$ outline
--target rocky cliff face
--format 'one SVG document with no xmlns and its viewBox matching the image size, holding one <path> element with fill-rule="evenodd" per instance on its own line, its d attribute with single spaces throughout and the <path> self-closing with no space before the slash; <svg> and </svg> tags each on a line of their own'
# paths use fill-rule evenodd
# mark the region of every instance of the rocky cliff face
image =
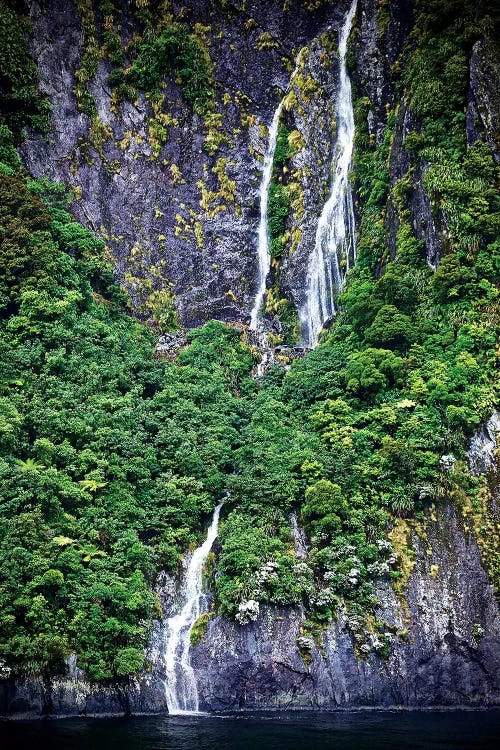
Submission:
<svg viewBox="0 0 500 750">
<path fill-rule="evenodd" d="M 191 112 L 175 80 L 168 80 L 160 113 L 141 93 L 137 101 L 115 105 L 108 81 L 110 62 L 102 58 L 89 86 L 97 108 L 97 121 L 80 111 L 74 89 L 86 42 L 79 4 L 54 0 L 43 5 L 29 3 L 33 26 L 32 49 L 39 66 L 42 88 L 51 98 L 53 130 L 45 141 L 31 134 L 21 151 L 30 174 L 58 179 L 75 188 L 74 215 L 104 237 L 114 257 L 117 276 L 130 291 L 138 313 L 147 319 L 153 312 L 148 302 L 153 291 L 172 287 L 182 322 L 192 326 L 213 317 L 224 320 L 248 319 L 257 286 L 256 234 L 259 217 L 258 190 L 269 122 L 289 86 L 281 122 L 295 135 L 296 147 L 280 177 L 293 194 L 280 261 L 273 264 L 268 283 L 298 309 L 303 299 L 307 258 L 327 188 L 335 132 L 334 113 L 337 68 L 336 33 L 348 4 L 260 2 L 225 3 L 223 14 L 215 2 L 196 2 L 188 21 L 197 25 L 213 64 L 217 119 L 210 124 Z M 406 585 L 398 597 L 387 580 L 380 579 L 378 617 L 387 637 L 382 643 L 369 623 L 354 623 L 345 610 L 305 651 L 297 645 L 305 615 L 299 610 L 263 609 L 257 622 L 241 626 L 218 617 L 211 619 L 204 639 L 191 651 L 203 708 L 217 711 L 260 707 L 331 708 L 395 706 L 500 705 L 500 620 L 498 607 L 475 540 L 462 515 L 446 504 L 431 515 L 424 527 L 407 527 L 403 544 L 411 549 Z M 383 142 L 389 108 L 396 112 L 389 157 L 390 186 L 408 176 L 410 222 L 417 237 L 425 242 L 428 264 L 437 265 L 447 229 L 423 185 L 428 166 L 422 158 L 412 162 L 404 140 L 420 126 L 405 101 L 397 102 L 390 73 L 412 28 L 412 0 L 392 0 L 384 17 L 376 0 L 360 0 L 357 27 L 353 36 L 351 70 L 358 97 L 368 97 L 368 130 L 375 143 Z M 138 680 L 92 687 L 71 658 L 66 676 L 45 682 L 3 681 L 0 696 L 0 712 L 17 715 L 135 713 L 165 710 L 162 623 L 158 622 L 147 654 L 152 668 Z M 498 146 L 493 137 L 500 110 L 494 94 L 495 60 L 486 40 L 476 43 L 471 57 L 467 125 L 469 143 L 483 137 L 498 157 Z M 499 486 L 492 464 L 497 417 L 472 442 L 470 460 L 474 471 L 488 471 Z M 390 201 L 384 217 L 388 248 L 394 256 L 399 220 L 397 207 Z M 176 606 L 176 582 L 166 578 L 159 586 L 165 618 Z M 120 26 L 124 43 L 134 35 L 134 19 L 125 15 Z M 104 20 L 97 11 L 94 18 L 98 36 L 103 34 Z M 303 47 L 297 72 L 290 82 L 294 61 Z M 180 14 L 180 3 L 172 3 L 174 12 Z"/>
<path fill-rule="evenodd" d="M 211 318 L 247 321 L 256 294 L 257 262 L 258 191 L 268 126 L 283 95 L 288 90 L 281 121 L 294 135 L 293 151 L 280 180 L 288 187 L 290 204 L 281 258 L 273 263 L 267 286 L 275 288 L 267 308 L 280 312 L 276 300 L 287 299 L 296 311 L 303 305 L 308 259 L 314 239 L 317 220 L 327 196 L 336 131 L 335 102 L 338 72 L 337 31 L 349 4 L 290 2 L 226 4 L 222 10 L 213 2 L 197 3 L 184 19 L 196 30 L 210 57 L 214 76 L 215 113 L 203 121 L 184 100 L 179 84 L 167 77 L 164 100 L 158 105 L 141 93 L 136 101 L 117 102 L 108 79 L 113 67 L 104 53 L 87 85 L 98 114 L 93 118 L 81 111 L 75 88 L 81 75 L 89 34 L 89 17 L 81 12 L 84 5 L 51 1 L 42 10 L 37 2 L 29 3 L 33 26 L 32 50 L 40 71 L 41 87 L 52 103 L 52 130 L 47 140 L 30 136 L 21 150 L 30 174 L 59 180 L 75 189 L 74 215 L 105 239 L 114 258 L 117 277 L 131 295 L 137 315 L 154 317 L 154 293 L 171 289 L 182 322 L 190 327 Z M 377 144 L 383 136 L 389 107 L 396 105 L 390 72 L 412 27 L 412 3 L 407 0 L 391 2 L 386 19 L 375 0 L 359 2 L 358 23 L 351 43 L 357 59 L 352 73 L 359 95 L 370 98 L 369 129 Z M 435 264 L 441 251 L 440 232 L 422 184 L 426 164 L 420 164 L 413 175 L 412 223 L 418 236 L 427 242 L 429 262 Z M 402 144 L 405 136 L 416 127 L 403 104 L 399 111 L 391 169 L 392 183 L 406 173 L 410 165 Z M 118 27 L 124 47 L 138 29 L 130 8 Z M 98 43 L 102 43 L 106 20 L 94 7 L 90 23 Z M 485 99 L 471 107 L 491 118 L 495 106 Z M 476 53 L 470 67 L 476 93 L 481 90 Z M 398 223 L 388 212 L 388 243 L 393 245 Z M 302 49 L 296 74 L 290 82 L 294 62 Z M 173 2 L 174 15 L 181 12 Z"/>
<path fill-rule="evenodd" d="M 408 542 L 415 552 L 414 566 L 402 599 L 397 597 L 389 581 L 381 580 L 378 591 L 379 604 L 377 619 L 383 621 L 390 636 L 385 638 L 386 651 L 380 654 L 381 643 L 373 628 L 356 622 L 343 610 L 315 643 L 311 642 L 306 658 L 299 651 L 304 615 L 300 610 L 264 608 L 256 622 L 241 626 L 219 617 L 210 620 L 205 637 L 190 653 L 198 684 L 201 709 L 221 711 L 263 708 L 328 709 L 364 707 L 500 706 L 500 616 L 493 589 L 482 566 L 480 553 L 472 535 L 464 530 L 464 523 L 450 506 L 443 506 L 430 518 L 424 532 L 412 530 Z M 21 716 L 165 712 L 162 622 L 157 623 L 148 652 L 151 667 L 140 680 L 105 686 L 91 686 L 70 658 L 67 676 L 46 682 L 6 682 L 3 687 L 0 704 L 1 712 Z M 166 577 L 159 587 L 165 618 L 176 608 L 175 580 Z M 372 644 L 367 656 L 360 653 L 359 641 Z"/>
<path fill-rule="evenodd" d="M 484 38 L 475 43 L 470 60 L 469 71 L 469 85 L 467 115 L 467 130 L 468 142 L 472 143 L 479 138 L 487 141 L 494 155 L 496 162 L 500 164 L 500 145 L 498 141 L 498 134 L 500 127 L 500 97 L 496 83 L 499 73 L 499 62 L 491 41 Z"/>
<path fill-rule="evenodd" d="M 306 664 L 297 652 L 297 640 L 301 633 L 301 614 L 297 612 L 267 610 L 256 625 L 237 628 L 219 619 L 211 624 L 205 642 L 193 651 L 193 660 L 199 671 L 199 682 L 205 706 L 212 709 L 261 708 L 267 706 L 311 708 L 330 708 L 365 706 L 426 706 L 464 704 L 497 704 L 500 698 L 498 638 L 500 623 L 497 607 L 474 541 L 464 536 L 453 510 L 446 507 L 430 522 L 425 541 L 414 534 L 412 540 L 416 555 L 415 569 L 409 583 L 406 603 L 402 608 L 389 584 L 381 583 L 378 594 L 381 606 L 376 616 L 404 636 L 394 638 L 386 660 L 373 653 L 364 659 L 356 655 L 349 617 L 343 611 L 325 632 L 321 641 L 313 647 L 310 662 Z"/>
<path fill-rule="evenodd" d="M 81 77 L 90 31 L 104 50 L 103 35 L 108 27 L 116 28 L 125 49 L 139 27 L 130 5 L 121 18 L 105 19 L 96 5 L 53 0 L 42 7 L 36 2 L 29 3 L 33 25 L 32 50 L 40 71 L 41 87 L 52 103 L 52 130 L 46 141 L 32 135 L 23 145 L 23 157 L 30 174 L 59 180 L 75 188 L 74 215 L 105 239 L 114 258 L 117 277 L 131 295 L 137 315 L 154 318 L 155 292 L 170 290 L 182 323 L 192 327 L 211 318 L 247 321 L 257 290 L 257 264 L 258 191 L 269 123 L 282 97 L 288 89 L 281 121 L 294 134 L 293 151 L 280 180 L 286 184 L 291 199 L 280 259 L 274 259 L 267 285 L 272 289 L 268 312 L 281 312 L 277 300 L 286 299 L 296 311 L 303 305 L 308 258 L 314 241 L 317 220 L 327 195 L 336 129 L 334 114 L 338 71 L 337 32 L 349 3 L 236 3 L 197 2 L 189 12 L 172 2 L 173 15 L 189 23 L 209 55 L 213 72 L 215 111 L 207 119 L 193 113 L 173 76 L 165 80 L 164 99 L 158 104 L 140 92 L 136 101 L 118 102 L 108 79 L 114 67 L 103 51 L 87 86 L 98 112 L 93 118 L 81 111 L 75 88 Z M 382 6 L 375 0 L 360 0 L 355 28 L 351 41 L 351 72 L 357 96 L 369 99 L 367 118 L 370 135 L 378 145 L 383 139 L 389 110 L 396 112 L 390 160 L 391 187 L 405 176 L 412 182 L 408 199 L 413 231 L 425 244 L 429 264 L 437 266 L 447 229 L 442 213 L 432 204 L 423 182 L 429 166 L 421 157 L 412 163 L 403 140 L 421 128 L 405 100 L 397 100 L 392 79 L 413 27 L 413 0 L 395 0 Z M 498 158 L 498 146 L 495 142 L 499 113 L 495 82 L 498 64 L 491 43 L 486 38 L 476 43 L 471 53 L 467 122 L 468 140 L 486 139 Z M 391 200 L 386 213 L 387 245 L 394 255 L 399 219 Z M 300 49 L 300 62 L 293 80 L 290 76 Z"/>
<path fill-rule="evenodd" d="M 207 121 L 192 112 L 175 80 L 166 80 L 164 102 L 154 107 L 142 93 L 136 101 L 116 104 L 108 78 L 112 68 L 109 60 L 102 58 L 88 86 L 97 108 L 95 119 L 80 111 L 74 89 L 81 73 L 89 30 L 82 22 L 82 4 L 54 0 L 41 7 L 37 2 L 29 3 L 33 27 L 32 50 L 40 71 L 41 88 L 52 101 L 52 130 L 46 141 L 30 136 L 22 148 L 25 163 L 32 176 L 47 176 L 75 187 L 74 215 L 105 239 L 115 259 L 116 275 L 130 292 L 137 312 L 147 318 L 150 313 L 148 301 L 155 290 L 172 288 L 182 322 L 192 326 L 211 318 L 225 320 L 246 319 L 252 306 L 257 284 L 256 236 L 258 221 L 258 188 L 268 125 L 288 83 L 296 54 L 304 45 L 312 48 L 306 55 L 297 109 L 306 141 L 313 127 L 325 140 L 315 146 L 316 154 L 302 156 L 303 169 L 310 161 L 314 168 L 308 178 L 306 227 L 312 222 L 327 177 L 332 137 L 329 107 L 334 90 L 335 48 L 326 53 L 317 37 L 332 25 L 336 30 L 345 8 L 327 3 L 288 3 L 229 3 L 197 2 L 186 19 L 202 40 L 212 63 L 216 111 Z M 124 46 L 135 33 L 137 24 L 130 9 L 121 22 L 120 33 Z M 91 19 L 98 42 L 102 42 L 105 20 L 95 7 Z M 322 95 L 313 102 L 318 89 L 311 89 L 310 66 L 321 74 Z M 293 282 L 293 291 L 299 288 L 304 269 Z M 180 15 L 180 4 L 172 3 L 174 14 Z"/>
</svg>

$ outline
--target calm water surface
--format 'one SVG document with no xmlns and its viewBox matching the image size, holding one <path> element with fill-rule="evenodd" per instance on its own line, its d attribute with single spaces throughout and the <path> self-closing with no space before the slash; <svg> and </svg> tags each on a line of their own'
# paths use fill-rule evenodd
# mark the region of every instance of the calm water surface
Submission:
<svg viewBox="0 0 500 750">
<path fill-rule="evenodd" d="M 190 716 L 117 719 L 79 719 L 33 722 L 0 722 L 0 750 L 49 750 L 177 750 L 433 750 L 500 750 L 500 711 L 446 712 L 370 712 L 326 714 L 303 713 L 231 716 L 222 717 Z"/>
</svg>

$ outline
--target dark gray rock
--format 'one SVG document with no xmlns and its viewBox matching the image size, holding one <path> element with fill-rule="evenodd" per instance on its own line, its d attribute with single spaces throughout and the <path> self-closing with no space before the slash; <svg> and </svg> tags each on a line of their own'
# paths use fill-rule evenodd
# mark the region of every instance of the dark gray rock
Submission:
<svg viewBox="0 0 500 750">
<path fill-rule="evenodd" d="M 473 435 L 467 455 L 472 472 L 477 475 L 482 474 L 486 474 L 493 469 L 497 468 L 497 453 L 500 441 L 500 416 L 495 409 L 490 418 L 482 428 Z"/>
<path fill-rule="evenodd" d="M 372 107 L 368 119 L 369 129 L 377 144 L 382 140 L 387 120 L 386 107 L 394 104 L 395 96 L 392 84 L 391 68 L 401 52 L 405 41 L 413 25 L 413 0 L 392 0 L 385 9 L 380 7 L 378 0 L 361 0 L 358 7 L 358 19 L 357 32 L 354 36 L 353 47 L 356 57 L 354 80 L 356 85 L 370 100 Z"/>
<path fill-rule="evenodd" d="M 500 701 L 500 618 L 492 587 L 481 565 L 479 552 L 474 540 L 462 532 L 458 518 L 450 507 L 444 507 L 429 524 L 426 541 L 414 536 L 413 542 L 417 556 L 417 563 L 408 588 L 406 616 L 389 584 L 381 583 L 378 594 L 381 605 L 378 617 L 401 630 L 408 628 L 407 641 L 394 637 L 387 661 L 373 653 L 362 659 L 356 657 L 345 611 L 324 633 L 322 654 L 315 646 L 310 665 L 305 665 L 295 645 L 304 615 L 298 610 L 279 610 L 265 608 L 256 623 L 239 626 L 219 618 L 211 621 L 205 641 L 193 650 L 193 663 L 197 671 L 200 696 L 204 707 L 211 710 L 273 708 L 338 708 L 402 706 L 498 705 Z"/>
<path fill-rule="evenodd" d="M 500 96 L 498 86 L 498 80 L 500 69 L 500 62 L 497 45 L 487 38 L 483 38 L 475 43 L 470 60 L 469 69 L 469 77 L 470 81 L 466 122 L 468 143 L 472 145 L 477 139 L 485 140 L 492 150 L 496 162 L 500 164 L 500 145 L 498 133 L 500 132 Z"/>
<path fill-rule="evenodd" d="M 416 237 L 423 242 L 428 263 L 434 270 L 437 266 L 442 254 L 442 243 L 440 229 L 440 224 L 445 222 L 441 212 L 433 212 L 429 195 L 424 185 L 425 175 L 430 165 L 419 159 L 415 165 L 413 176 L 413 189 L 409 199 L 412 227 Z"/>
<path fill-rule="evenodd" d="M 324 632 L 321 648 L 312 643 L 311 662 L 305 664 L 296 647 L 305 615 L 300 609 L 262 607 L 258 621 L 242 626 L 219 617 L 210 620 L 205 638 L 192 651 L 192 663 L 197 677 L 201 708 L 208 710 L 232 710 L 266 708 L 324 709 L 374 707 L 500 706 L 500 616 L 493 590 L 481 563 L 479 550 L 471 534 L 464 531 L 460 520 L 451 506 L 441 506 L 428 522 L 425 537 L 412 536 L 416 564 L 409 581 L 405 605 L 398 600 L 388 581 L 382 579 L 378 588 L 379 608 L 376 615 L 404 637 L 392 636 L 387 658 L 380 657 L 373 648 L 361 659 L 355 652 L 352 621 L 344 610 L 339 611 L 338 617 Z M 140 679 L 107 686 L 89 684 L 70 658 L 67 676 L 47 682 L 6 680 L 0 683 L 0 706 L 3 714 L 18 716 L 145 713 L 166 711 L 164 687 L 163 625 L 156 623 L 146 657 L 152 666 Z M 160 582 L 159 591 L 165 618 L 176 609 L 176 581 L 165 575 Z"/>
<path fill-rule="evenodd" d="M 180 350 L 186 347 L 188 343 L 185 332 L 175 332 L 171 333 L 166 333 L 161 335 L 156 343 L 155 350 L 156 355 L 172 359 L 176 357 Z"/>
</svg>

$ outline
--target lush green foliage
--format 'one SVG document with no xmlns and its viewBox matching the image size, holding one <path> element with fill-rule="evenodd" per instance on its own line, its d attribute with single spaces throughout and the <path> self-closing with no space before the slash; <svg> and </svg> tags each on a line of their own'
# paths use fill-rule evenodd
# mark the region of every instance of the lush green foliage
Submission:
<svg viewBox="0 0 500 750">
<path fill-rule="evenodd" d="M 173 22 L 158 35 L 150 32 L 138 46 L 137 53 L 126 78 L 146 91 L 155 91 L 161 87 L 166 76 L 173 73 L 179 76 L 184 97 L 192 105 L 195 112 L 202 115 L 206 113 L 211 106 L 213 94 L 210 67 L 203 49 L 197 36 L 189 33 L 188 27 L 181 23 Z"/>
<path fill-rule="evenodd" d="M 100 127 L 94 98 L 88 86 L 97 72 L 100 59 L 107 59 L 112 67 L 108 80 L 113 90 L 114 107 L 123 99 L 136 100 L 139 88 L 146 92 L 153 107 L 155 118 L 162 114 L 165 80 L 170 78 L 180 85 L 183 96 L 197 114 L 205 116 L 212 112 L 214 94 L 210 58 L 202 36 L 182 21 L 176 20 L 166 4 L 155 7 L 154 3 L 142 2 L 130 4 L 129 11 L 134 18 L 136 32 L 131 40 L 127 40 L 121 30 L 122 12 L 121 4 L 115 0 L 75 0 L 85 34 L 81 66 L 77 72 L 75 92 L 80 110 L 93 119 L 92 129 L 98 132 Z M 154 125 L 156 131 L 166 133 L 160 118 Z"/>
<path fill-rule="evenodd" d="M 280 279 L 281 261 L 289 233 L 287 227 L 291 205 L 290 187 L 287 183 L 288 163 L 294 152 L 292 135 L 284 124 L 279 124 L 273 162 L 271 181 L 269 187 L 267 212 L 269 239 L 269 248 L 273 273 L 273 285 L 267 290 L 265 306 L 266 311 L 278 315 L 282 328 L 282 334 L 274 343 L 282 342 L 288 345 L 293 345 L 300 337 L 300 323 L 296 309 L 291 301 L 281 295 L 280 286 Z"/>
<path fill-rule="evenodd" d="M 291 151 L 288 140 L 290 134 L 287 128 L 281 124 L 278 131 L 274 155 L 272 177 L 269 188 L 268 209 L 268 227 L 270 243 L 270 256 L 275 259 L 280 259 L 283 253 L 283 236 L 285 232 L 285 228 L 290 209 L 290 201 L 287 188 L 283 181 L 283 170 L 290 155 Z"/>
<path fill-rule="evenodd" d="M 142 649 L 156 605 L 151 590 L 157 568 L 176 570 L 180 555 L 196 537 L 225 486 L 225 476 L 233 470 L 233 452 L 239 445 L 244 401 L 233 396 L 253 363 L 246 347 L 241 346 L 238 332 L 213 322 L 191 336 L 192 344 L 173 366 L 154 359 L 151 333 L 124 313 L 122 296 L 102 258 L 103 244 L 87 230 L 71 221 L 60 186 L 3 175 L 0 185 L 2 195 L 1 280 L 2 301 L 0 382 L 1 500 L 0 545 L 0 655 L 14 670 L 57 671 L 69 650 L 75 650 L 91 679 L 103 679 L 135 672 L 142 664 Z"/>
<path fill-rule="evenodd" d="M 1 116 L 17 138 L 24 126 L 28 125 L 34 129 L 43 131 L 47 129 L 50 110 L 49 101 L 38 93 L 38 70 L 28 51 L 24 35 L 27 29 L 27 22 L 17 13 L 21 4 L 10 0 L 1 0 L 0 5 L 0 110 Z"/>
<path fill-rule="evenodd" d="M 268 221 L 270 244 L 270 254 L 272 258 L 278 259 L 282 257 L 283 251 L 283 237 L 290 208 L 289 200 L 286 186 L 281 184 L 271 183 L 269 191 L 268 208 Z"/>
</svg>

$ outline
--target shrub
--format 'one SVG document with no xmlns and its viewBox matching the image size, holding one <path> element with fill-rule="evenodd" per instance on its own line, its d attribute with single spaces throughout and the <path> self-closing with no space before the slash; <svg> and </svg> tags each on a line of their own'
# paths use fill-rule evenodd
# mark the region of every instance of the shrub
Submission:
<svg viewBox="0 0 500 750">
<path fill-rule="evenodd" d="M 410 344 L 415 338 L 415 327 L 410 318 L 406 314 L 402 313 L 393 305 L 388 304 L 381 307 L 378 311 L 372 323 L 365 332 L 365 338 L 368 343 L 374 346 L 387 347 L 403 350 L 407 349 Z"/>
<path fill-rule="evenodd" d="M 207 56 L 197 36 L 189 33 L 187 25 L 174 22 L 157 36 L 151 31 L 140 44 L 127 76 L 127 80 L 147 91 L 153 92 L 159 89 L 166 76 L 172 73 L 179 74 L 182 91 L 185 98 L 192 106 L 196 114 L 205 115 L 212 107 L 213 92 L 211 82 L 211 71 Z"/>
</svg>

